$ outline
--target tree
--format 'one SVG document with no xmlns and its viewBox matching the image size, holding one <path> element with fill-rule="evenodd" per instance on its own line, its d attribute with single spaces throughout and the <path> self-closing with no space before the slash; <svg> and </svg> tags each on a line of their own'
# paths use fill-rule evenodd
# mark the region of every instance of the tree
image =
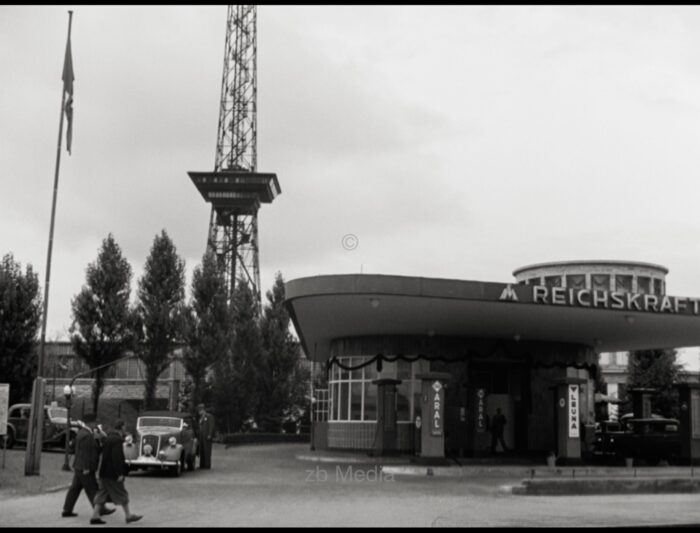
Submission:
<svg viewBox="0 0 700 533">
<path fill-rule="evenodd" d="M 86 272 L 86 283 L 71 302 L 73 321 L 70 329 L 72 346 L 75 352 L 92 369 L 112 362 L 122 357 L 125 351 L 133 348 L 132 316 L 129 306 L 131 286 L 132 269 L 111 233 L 103 241 L 96 261 L 88 265 Z M 94 371 L 94 379 L 92 391 L 93 412 L 97 413 L 100 396 L 103 390 L 106 367 Z"/>
<path fill-rule="evenodd" d="M 202 388 L 205 383 L 207 370 L 226 353 L 231 341 L 231 314 L 228 307 L 225 280 L 218 267 L 215 255 L 210 251 L 204 255 L 201 266 L 195 267 L 192 280 L 192 297 L 190 305 L 187 307 L 185 336 L 188 346 L 183 352 L 183 364 L 192 381 L 192 391 L 191 404 L 195 406 L 202 401 Z"/>
<path fill-rule="evenodd" d="M 272 290 L 266 293 L 268 302 L 264 309 L 260 325 L 263 351 L 259 366 L 260 388 L 259 402 L 256 408 L 256 418 L 264 429 L 270 431 L 279 431 L 284 417 L 294 411 L 302 411 L 308 402 L 304 397 L 308 392 L 308 372 L 300 366 L 301 351 L 299 343 L 290 333 L 290 317 L 285 306 L 285 290 L 282 274 L 277 272 Z"/>
<path fill-rule="evenodd" d="M 157 379 L 172 361 L 174 344 L 182 338 L 181 333 L 184 327 L 185 263 L 178 255 L 175 246 L 164 229 L 160 235 L 156 235 L 145 265 L 145 271 L 138 285 L 138 303 L 136 309 L 138 323 L 136 327 L 139 343 L 138 354 L 145 366 L 146 376 L 144 398 L 146 409 L 155 408 L 155 400 Z"/>
<path fill-rule="evenodd" d="M 678 418 L 678 395 L 674 385 L 678 380 L 681 367 L 676 361 L 677 356 L 676 349 L 668 350 L 643 350 L 631 352 L 629 358 L 627 385 L 628 397 L 627 408 L 630 409 L 631 401 L 629 390 L 637 387 L 652 388 L 656 389 L 656 393 L 652 396 L 652 408 L 654 412 L 667 417 Z"/>
<path fill-rule="evenodd" d="M 254 414 L 260 392 L 258 385 L 258 372 L 262 351 L 262 343 L 258 322 L 259 318 L 258 303 L 247 282 L 240 280 L 236 285 L 231 304 L 232 342 L 228 350 L 215 366 L 213 389 L 214 411 L 221 428 L 228 432 L 239 431 Z"/>
<path fill-rule="evenodd" d="M 31 265 L 27 265 L 23 274 L 20 263 L 15 262 L 12 254 L 5 254 L 0 265 L 0 374 L 1 380 L 10 382 L 10 404 L 27 400 L 31 393 L 34 376 L 36 372 L 36 360 L 35 345 L 41 318 L 41 307 L 42 303 L 38 278 Z"/>
</svg>

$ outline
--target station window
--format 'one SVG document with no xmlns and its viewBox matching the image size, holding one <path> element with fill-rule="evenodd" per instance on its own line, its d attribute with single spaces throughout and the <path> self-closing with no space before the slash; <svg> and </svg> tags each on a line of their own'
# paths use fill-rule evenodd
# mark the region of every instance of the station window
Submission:
<svg viewBox="0 0 700 533">
<path fill-rule="evenodd" d="M 637 279 L 637 293 L 648 294 L 650 293 L 651 278 L 647 277 L 639 276 Z"/>
<path fill-rule="evenodd" d="M 606 274 L 591 274 L 591 289 L 595 290 L 610 291 L 610 275 Z"/>
<path fill-rule="evenodd" d="M 548 287 L 558 287 L 562 286 L 562 277 L 560 276 L 546 276 L 545 279 L 545 285 Z"/>
<path fill-rule="evenodd" d="M 660 279 L 655 279 L 657 278 L 653 279 L 654 293 L 656 295 L 662 295 L 665 293 L 663 285 L 663 281 Z"/>
<path fill-rule="evenodd" d="M 411 422 L 416 405 L 420 400 L 420 380 L 415 379 L 415 375 L 429 370 L 429 362 L 421 360 L 414 362 L 398 360 L 393 362 L 383 361 L 382 372 L 376 372 L 376 362 L 351 371 L 342 369 L 337 365 L 332 365 L 329 382 L 329 392 L 330 404 L 328 408 L 329 415 L 328 419 L 332 421 L 377 421 L 377 386 L 371 382 L 379 378 L 401 379 L 402 383 L 397 388 L 397 422 Z M 368 357 L 340 357 L 337 361 L 345 367 L 355 367 L 368 360 Z"/>
<path fill-rule="evenodd" d="M 619 275 L 615 275 L 615 290 L 621 292 L 632 292 L 632 275 L 621 275 L 617 274 Z"/>
<path fill-rule="evenodd" d="M 571 275 L 566 275 L 566 283 L 568 288 L 579 289 L 585 289 L 586 280 L 584 274 L 575 274 Z"/>
</svg>

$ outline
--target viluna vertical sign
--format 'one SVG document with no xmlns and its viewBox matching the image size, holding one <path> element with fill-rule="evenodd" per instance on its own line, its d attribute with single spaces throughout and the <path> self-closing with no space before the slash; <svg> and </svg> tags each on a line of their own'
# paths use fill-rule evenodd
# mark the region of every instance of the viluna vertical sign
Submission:
<svg viewBox="0 0 700 533">
<path fill-rule="evenodd" d="M 569 437 L 575 438 L 579 438 L 579 408 L 578 404 L 579 400 L 579 386 L 574 384 L 569 384 L 569 396 L 568 400 L 569 408 L 568 425 L 569 429 L 568 433 Z"/>
<path fill-rule="evenodd" d="M 439 381 L 436 380 L 431 387 L 433 390 L 430 412 L 431 436 L 443 436 L 442 406 L 444 401 L 444 389 Z"/>
</svg>

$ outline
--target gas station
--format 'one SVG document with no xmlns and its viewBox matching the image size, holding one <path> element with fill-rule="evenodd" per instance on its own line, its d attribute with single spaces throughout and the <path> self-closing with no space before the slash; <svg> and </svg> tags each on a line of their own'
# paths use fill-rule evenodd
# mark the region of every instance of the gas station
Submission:
<svg viewBox="0 0 700 533">
<path fill-rule="evenodd" d="M 327 368 L 329 388 L 322 406 L 323 417 L 313 417 L 313 449 L 361 451 L 377 454 L 416 453 L 420 462 L 438 464 L 450 457 L 488 457 L 492 455 L 489 423 L 498 409 L 505 417 L 504 439 L 510 454 L 528 456 L 556 455 L 558 464 L 580 464 L 587 437 L 591 439 L 595 431 L 594 386 L 600 352 L 665 348 L 700 345 L 700 298 L 667 296 L 665 292 L 665 268 L 654 264 L 616 261 L 580 261 L 533 265 L 515 271 L 516 283 L 506 283 L 369 274 L 325 275 L 294 279 L 286 283 L 287 307 L 307 357 Z M 700 391 L 691 387 L 685 393 L 685 455 L 696 457 L 700 439 Z"/>
</svg>

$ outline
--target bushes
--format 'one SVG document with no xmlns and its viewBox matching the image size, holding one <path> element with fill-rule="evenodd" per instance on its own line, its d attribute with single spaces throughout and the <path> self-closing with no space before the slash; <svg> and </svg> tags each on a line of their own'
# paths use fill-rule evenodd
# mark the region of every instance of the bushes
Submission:
<svg viewBox="0 0 700 533">
<path fill-rule="evenodd" d="M 225 434 L 221 440 L 227 447 L 239 445 L 252 444 L 287 443 L 310 443 L 310 434 L 304 434 L 274 433 L 253 432 L 249 433 L 241 433 Z"/>
</svg>

